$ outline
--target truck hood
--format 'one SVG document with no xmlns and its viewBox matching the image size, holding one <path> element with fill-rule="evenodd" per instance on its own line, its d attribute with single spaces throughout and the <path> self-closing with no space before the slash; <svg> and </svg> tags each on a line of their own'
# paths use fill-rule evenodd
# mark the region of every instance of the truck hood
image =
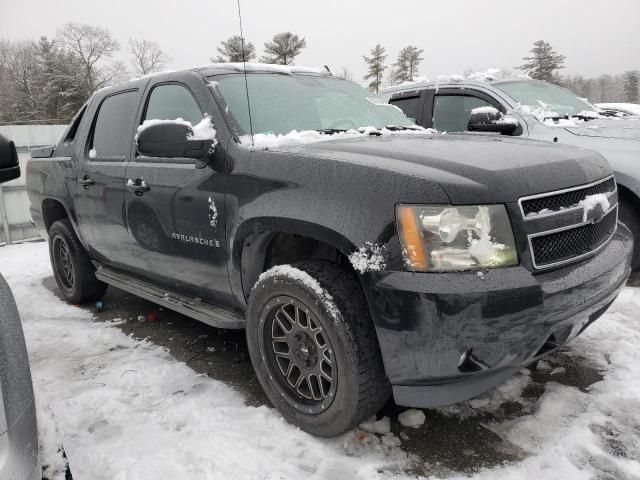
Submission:
<svg viewBox="0 0 640 480">
<path fill-rule="evenodd" d="M 585 122 L 577 126 L 565 127 L 570 133 L 575 135 L 593 137 L 619 139 L 623 139 L 640 140 L 640 117 L 633 117 L 629 118 L 596 119 Z"/>
<path fill-rule="evenodd" d="M 611 168 L 601 155 L 584 149 L 554 143 L 493 136 L 454 134 L 441 135 L 402 135 L 376 136 L 331 140 L 295 146 L 278 147 L 272 150 L 284 151 L 298 155 L 321 157 L 340 161 L 356 163 L 373 168 L 383 169 L 425 179 L 425 188 L 432 182 L 442 187 L 453 204 L 505 203 L 517 201 L 518 197 L 575 186 L 596 181 L 611 174 Z"/>
</svg>

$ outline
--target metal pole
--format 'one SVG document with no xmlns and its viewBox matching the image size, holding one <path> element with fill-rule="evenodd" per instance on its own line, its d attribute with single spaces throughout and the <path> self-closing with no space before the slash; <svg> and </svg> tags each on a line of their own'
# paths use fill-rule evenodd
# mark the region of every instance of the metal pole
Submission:
<svg viewBox="0 0 640 480">
<path fill-rule="evenodd" d="M 0 185 L 0 220 L 2 223 L 3 229 L 4 231 L 5 241 L 7 245 L 11 245 L 11 240 L 9 227 L 7 214 L 4 202 L 3 191 Z"/>
</svg>

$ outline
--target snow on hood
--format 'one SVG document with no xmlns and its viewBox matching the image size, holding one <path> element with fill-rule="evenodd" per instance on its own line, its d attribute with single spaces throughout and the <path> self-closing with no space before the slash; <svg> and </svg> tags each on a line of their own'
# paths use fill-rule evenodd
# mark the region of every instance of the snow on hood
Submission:
<svg viewBox="0 0 640 480">
<path fill-rule="evenodd" d="M 599 103 L 595 105 L 601 109 L 608 110 L 613 110 L 618 111 L 629 114 L 629 115 L 640 116 L 640 104 L 628 103 Z"/>
<path fill-rule="evenodd" d="M 439 133 L 433 129 L 427 129 L 417 126 L 413 126 L 408 130 L 391 130 L 387 128 L 380 129 L 370 126 L 367 127 L 329 134 L 320 132 L 315 130 L 304 130 L 300 131 L 294 130 L 286 134 L 259 133 L 253 135 L 253 140 L 251 135 L 242 135 L 240 138 L 241 144 L 246 146 L 253 150 L 262 150 L 275 147 L 305 144 L 332 140 L 345 139 L 351 139 L 360 137 L 379 136 L 428 134 L 433 135 Z"/>
<path fill-rule="evenodd" d="M 564 128 L 574 134 L 583 136 L 640 140 L 640 118 L 632 117 L 615 117 L 605 116 L 596 111 L 583 111 L 574 116 L 566 118 L 552 118 L 561 116 L 559 113 L 549 109 L 543 104 L 536 108 L 526 105 L 518 105 L 514 110 L 525 116 L 533 117 L 546 126 L 552 128 Z"/>
</svg>

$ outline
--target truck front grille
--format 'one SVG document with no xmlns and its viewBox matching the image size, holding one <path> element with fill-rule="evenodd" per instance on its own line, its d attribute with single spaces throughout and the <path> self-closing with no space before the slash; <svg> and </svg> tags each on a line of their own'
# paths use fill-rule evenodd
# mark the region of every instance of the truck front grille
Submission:
<svg viewBox="0 0 640 480">
<path fill-rule="evenodd" d="M 605 245 L 612 237 L 616 230 L 618 211 L 618 200 L 616 183 L 612 176 L 600 181 L 585 185 L 548 193 L 521 198 L 519 202 L 521 212 L 527 228 L 527 235 L 533 267 L 537 269 L 549 268 L 582 258 L 594 253 Z M 605 212 L 586 211 L 581 203 L 587 196 L 604 193 L 609 201 L 609 209 Z"/>
<path fill-rule="evenodd" d="M 617 219 L 617 207 L 612 210 L 598 223 L 590 223 L 574 228 L 570 228 L 552 233 L 544 234 L 531 238 L 532 255 L 537 268 L 543 268 L 552 264 L 574 259 L 590 253 L 598 249 L 612 236 L 616 229 Z"/>
<path fill-rule="evenodd" d="M 566 190 L 556 193 L 544 194 L 528 197 L 520 202 L 524 217 L 529 217 L 545 211 L 549 213 L 553 213 L 567 209 L 574 208 L 587 196 L 602 193 L 606 194 L 616 191 L 616 184 L 612 176 L 596 184 Z"/>
</svg>

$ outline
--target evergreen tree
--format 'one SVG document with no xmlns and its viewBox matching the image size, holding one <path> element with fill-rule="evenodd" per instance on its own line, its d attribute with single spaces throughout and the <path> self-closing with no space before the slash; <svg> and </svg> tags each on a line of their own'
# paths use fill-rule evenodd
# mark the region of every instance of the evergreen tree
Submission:
<svg viewBox="0 0 640 480">
<path fill-rule="evenodd" d="M 633 71 L 625 72 L 624 79 L 624 87 L 623 87 L 625 99 L 629 102 L 634 103 L 639 103 L 639 93 L 638 76 L 637 72 Z"/>
<path fill-rule="evenodd" d="M 516 68 L 523 71 L 530 76 L 535 79 L 556 83 L 559 82 L 558 70 L 564 68 L 564 62 L 566 57 L 556 52 L 549 43 L 543 40 L 539 40 L 534 43 L 534 45 L 530 51 L 532 55 L 522 59 L 528 62 Z"/>
<path fill-rule="evenodd" d="M 401 83 L 405 81 L 412 81 L 417 76 L 419 65 L 423 59 L 422 55 L 424 50 L 411 45 L 409 45 L 401 50 L 397 58 L 397 60 L 393 65 L 394 69 L 392 70 L 391 79 L 392 83 Z"/>
<path fill-rule="evenodd" d="M 372 80 L 367 87 L 373 92 L 378 93 L 382 83 L 384 70 L 388 67 L 384 66 L 384 62 L 387 57 L 384 46 L 383 48 L 379 43 L 371 51 L 371 56 L 369 57 L 363 55 L 363 59 L 367 64 L 367 74 L 362 78 L 365 80 Z"/>
<path fill-rule="evenodd" d="M 300 54 L 301 50 L 306 47 L 306 40 L 290 32 L 283 32 L 275 35 L 271 42 L 265 42 L 265 54 L 261 59 L 262 62 L 273 64 L 288 65 L 292 64 L 296 56 Z"/>
<path fill-rule="evenodd" d="M 220 55 L 211 58 L 212 62 L 222 63 L 231 62 L 236 63 L 245 61 L 250 62 L 256 58 L 255 49 L 254 45 L 250 42 L 244 41 L 244 56 L 243 53 L 243 41 L 242 37 L 238 35 L 234 35 L 227 40 L 221 42 L 221 47 L 216 48 Z"/>
</svg>

